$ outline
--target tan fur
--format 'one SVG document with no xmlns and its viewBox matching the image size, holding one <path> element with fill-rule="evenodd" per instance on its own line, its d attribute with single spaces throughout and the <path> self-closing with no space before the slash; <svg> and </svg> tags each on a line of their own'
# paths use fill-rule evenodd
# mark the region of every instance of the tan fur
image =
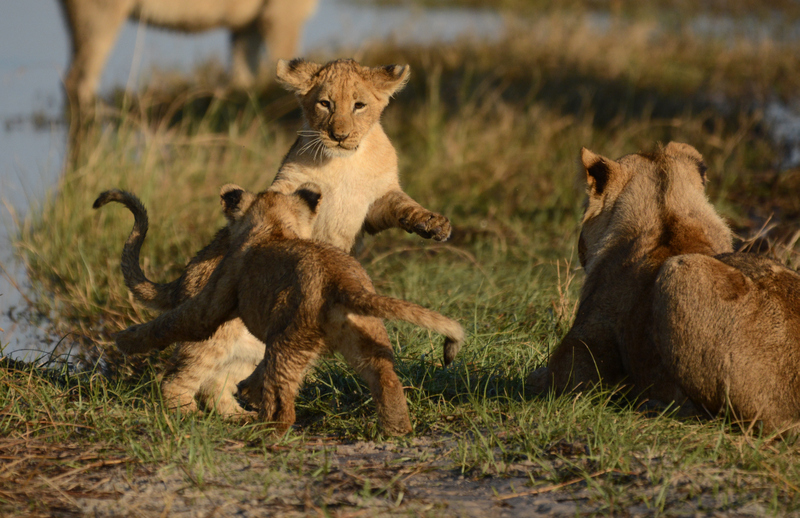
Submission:
<svg viewBox="0 0 800 518">
<path fill-rule="evenodd" d="M 177 340 L 205 341 L 221 325 L 239 316 L 251 333 L 266 344 L 266 352 L 258 370 L 242 384 L 243 394 L 259 407 L 260 417 L 285 429 L 295 421 L 294 400 L 306 371 L 317 356 L 326 352 L 340 352 L 352 367 L 364 377 L 371 390 L 383 429 L 390 434 L 403 434 L 412 430 L 402 387 L 393 369 L 391 345 L 380 318 L 401 318 L 447 335 L 445 354 L 446 362 L 451 361 L 464 337 L 461 325 L 437 313 L 405 301 L 377 295 L 367 274 L 355 259 L 333 246 L 300 238 L 298 232 L 316 214 L 317 202 L 301 192 L 314 192 L 313 184 L 305 184 L 296 194 L 288 195 L 267 191 L 254 197 L 235 187 L 226 187 L 221 194 L 227 213 L 234 213 L 235 220 L 230 223 L 230 248 L 201 292 L 151 322 L 129 328 L 116 336 L 118 348 L 127 353 L 138 353 L 154 348 L 165 348 Z"/>
<path fill-rule="evenodd" d="M 322 65 L 297 60 L 278 64 L 278 79 L 297 93 L 306 120 L 305 127 L 289 152 L 270 190 L 291 194 L 309 180 L 321 186 L 323 196 L 311 228 L 299 235 L 328 243 L 349 252 L 359 240 L 364 229 L 372 234 L 394 226 L 439 240 L 447 239 L 452 231 L 448 219 L 422 207 L 401 190 L 399 183 L 396 152 L 380 126 L 379 117 L 390 96 L 406 83 L 409 72 L 408 67 L 391 66 L 368 68 L 347 59 Z M 224 414 L 235 414 L 242 411 L 233 396 L 241 372 L 251 372 L 263 356 L 263 347 L 237 320 L 228 323 L 203 344 L 179 344 L 162 384 L 163 392 L 172 405 L 188 410 L 197 409 L 196 398 L 205 406 Z M 122 269 L 127 285 L 139 301 L 161 311 L 173 308 L 189 296 L 196 294 L 227 251 L 229 244 L 229 230 L 226 226 L 218 232 L 213 241 L 193 258 L 180 278 L 170 283 L 159 284 L 149 281 L 139 267 L 139 254 L 147 229 L 147 216 L 144 208 L 109 192 L 98 197 L 95 208 L 113 200 L 123 203 L 135 214 L 136 222 L 123 250 Z M 344 143 L 352 150 L 341 148 L 336 140 L 327 137 L 329 130 L 344 127 L 352 134 Z M 317 105 L 320 100 L 330 100 L 331 110 Z M 355 102 L 363 102 L 366 106 L 356 110 Z"/>
<path fill-rule="evenodd" d="M 172 407 L 187 411 L 196 411 L 202 407 L 224 415 L 237 415 L 245 413 L 234 398 L 237 383 L 249 375 L 263 357 L 264 344 L 248 332 L 240 320 L 234 319 L 220 326 L 213 336 L 201 344 L 179 343 L 161 381 L 163 399 Z M 120 190 L 110 190 L 101 194 L 94 203 L 95 210 L 113 200 L 123 204 L 134 214 L 135 223 L 123 249 L 121 264 L 126 285 L 139 301 L 156 310 L 167 311 L 201 290 L 229 248 L 231 230 L 226 226 L 219 230 L 210 244 L 197 253 L 179 278 L 169 283 L 157 284 L 147 279 L 139 266 L 139 253 L 148 229 L 148 217 L 145 208 L 134 195 Z M 229 220 L 234 216 L 226 213 Z"/>
<path fill-rule="evenodd" d="M 704 193 L 705 169 L 700 153 L 691 146 L 673 142 L 652 154 L 632 154 L 615 161 L 582 149 L 581 159 L 586 172 L 588 197 L 579 240 L 579 257 L 586 274 L 575 322 L 563 340 L 553 352 L 546 367 L 533 371 L 527 383 L 540 393 L 551 387 L 560 393 L 600 382 L 610 385 L 625 383 L 631 387 L 633 395 L 666 403 L 674 401 L 684 404 L 686 397 L 654 344 L 654 294 L 656 279 L 663 264 L 668 258 L 692 253 L 711 256 L 731 251 L 731 232 L 707 200 Z"/>
<path fill-rule="evenodd" d="M 123 23 L 129 18 L 156 26 L 188 32 L 196 32 L 222 27 L 232 30 L 232 59 L 231 74 L 234 85 L 244 88 L 252 86 L 254 80 L 253 73 L 259 65 L 258 54 L 260 43 L 265 43 L 269 52 L 269 61 L 273 63 L 280 58 L 290 58 L 296 55 L 302 26 L 315 9 L 317 0 L 60 0 L 70 32 L 72 47 L 71 63 L 65 82 L 68 98 L 83 111 L 90 110 L 93 104 L 102 70 Z"/>
<path fill-rule="evenodd" d="M 426 237 L 444 241 L 450 236 L 451 226 L 447 218 L 422 207 L 401 190 L 399 181 L 396 151 L 380 125 L 380 117 L 391 96 L 404 86 L 410 74 L 409 66 L 394 65 L 370 68 L 349 60 L 341 60 L 322 65 L 298 59 L 290 62 L 278 61 L 277 79 L 296 94 L 303 110 L 304 128 L 286 156 L 270 190 L 289 193 L 305 182 L 313 182 L 321 186 L 323 197 L 319 217 L 315 223 L 312 237 L 347 251 L 351 250 L 364 230 L 375 233 L 394 226 Z"/>
<path fill-rule="evenodd" d="M 664 263 L 656 280 L 653 325 L 656 349 L 684 392 L 696 406 L 712 414 L 729 409 L 733 419 L 745 423 L 761 420 L 766 431 L 797 433 L 800 417 L 800 275 L 770 259 L 752 254 L 735 253 L 713 256 L 690 254 L 670 258 Z"/>
</svg>

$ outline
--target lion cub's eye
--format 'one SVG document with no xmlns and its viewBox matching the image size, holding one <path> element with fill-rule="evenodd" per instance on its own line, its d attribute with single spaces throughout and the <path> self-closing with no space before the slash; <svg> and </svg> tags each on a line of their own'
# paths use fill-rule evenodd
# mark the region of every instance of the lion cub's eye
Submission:
<svg viewBox="0 0 800 518">
<path fill-rule="evenodd" d="M 327 100 L 321 100 L 317 103 L 321 106 L 326 109 L 330 109 L 331 105 L 331 103 Z"/>
<path fill-rule="evenodd" d="M 359 110 L 363 109 L 366 105 L 365 103 L 361 102 L 356 102 L 354 105 L 354 110 Z"/>
</svg>

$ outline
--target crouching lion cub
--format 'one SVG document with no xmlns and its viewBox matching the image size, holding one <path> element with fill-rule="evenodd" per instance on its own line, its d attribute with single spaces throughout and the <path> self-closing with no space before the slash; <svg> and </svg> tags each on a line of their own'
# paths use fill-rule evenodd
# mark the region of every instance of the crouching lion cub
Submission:
<svg viewBox="0 0 800 518">
<path fill-rule="evenodd" d="M 377 295 L 367 274 L 355 259 L 332 245 L 298 238 L 307 233 L 318 210 L 319 190 L 314 184 L 305 184 L 291 195 L 268 191 L 255 195 L 232 185 L 224 186 L 220 195 L 229 220 L 229 249 L 198 293 L 149 323 L 133 326 L 116 335 L 117 346 L 125 353 L 139 353 L 155 348 L 162 349 L 176 341 L 199 341 L 207 339 L 224 323 L 238 317 L 252 334 L 266 344 L 266 351 L 257 371 L 243 383 L 243 394 L 259 407 L 259 417 L 286 430 L 295 420 L 294 401 L 307 368 L 321 353 L 337 351 L 366 380 L 376 403 L 379 419 L 385 432 L 393 435 L 404 434 L 412 430 L 402 387 L 393 368 L 393 352 L 381 318 L 402 319 L 446 335 L 444 354 L 445 365 L 453 360 L 464 338 L 463 328 L 456 322 L 410 302 Z"/>
<path fill-rule="evenodd" d="M 380 117 L 391 96 L 403 88 L 410 74 L 409 66 L 392 65 L 375 67 L 363 66 L 352 60 L 338 60 L 322 65 L 298 59 L 278 62 L 277 79 L 296 95 L 303 110 L 304 127 L 283 162 L 270 190 L 290 194 L 309 181 L 321 186 L 322 195 L 314 221 L 301 237 L 319 240 L 350 253 L 364 232 L 375 233 L 395 227 L 440 241 L 449 238 L 452 226 L 445 216 L 425 209 L 402 190 L 399 181 L 397 154 L 380 123 Z M 225 323 L 204 343 L 179 343 L 162 382 L 163 395 L 170 405 L 192 411 L 200 405 L 224 415 L 238 414 L 242 411 L 235 399 L 236 383 L 250 374 L 263 356 L 263 345 L 236 319 Z M 188 297 L 195 294 L 228 250 L 230 229 L 223 227 L 211 242 L 192 259 L 181 278 L 161 285 L 147 279 L 139 266 L 139 252 L 147 232 L 147 214 L 143 207 L 115 191 L 108 191 L 95 200 L 95 209 L 113 200 L 123 203 L 134 213 L 135 223 L 123 250 L 121 263 L 126 284 L 139 302 L 161 311 L 172 309 Z"/>
<path fill-rule="evenodd" d="M 544 368 L 532 372 L 527 383 L 540 392 L 553 388 L 559 393 L 592 383 L 629 384 L 636 395 L 666 403 L 676 401 L 690 411 L 694 409 L 715 413 L 728 407 L 742 421 L 761 419 L 770 430 L 800 419 L 800 385 L 795 381 L 800 370 L 800 275 L 768 259 L 748 254 L 732 253 L 731 233 L 704 195 L 706 167 L 699 152 L 691 146 L 673 142 L 651 154 L 632 154 L 615 161 L 582 149 L 581 160 L 586 172 L 588 198 L 579 239 L 579 258 L 586 274 L 575 322 Z"/>
</svg>

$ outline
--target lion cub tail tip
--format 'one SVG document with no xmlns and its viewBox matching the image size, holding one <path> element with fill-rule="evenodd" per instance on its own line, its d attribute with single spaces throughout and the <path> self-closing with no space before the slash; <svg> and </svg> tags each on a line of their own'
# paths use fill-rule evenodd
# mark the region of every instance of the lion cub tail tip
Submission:
<svg viewBox="0 0 800 518">
<path fill-rule="evenodd" d="M 443 362 L 445 367 L 449 366 L 455 359 L 465 339 L 465 334 L 463 328 L 460 324 L 455 323 L 455 327 L 447 334 L 443 346 L 444 357 Z"/>
<path fill-rule="evenodd" d="M 124 193 L 118 189 L 111 189 L 101 193 L 93 203 L 93 208 L 97 209 L 103 206 L 112 201 L 119 201 L 121 202 L 124 197 Z"/>
<path fill-rule="evenodd" d="M 137 196 L 129 192 L 115 188 L 102 192 L 94 202 L 92 208 L 97 209 L 113 201 L 118 202 L 124 205 L 135 214 L 140 213 L 146 214 L 146 210 Z"/>
</svg>

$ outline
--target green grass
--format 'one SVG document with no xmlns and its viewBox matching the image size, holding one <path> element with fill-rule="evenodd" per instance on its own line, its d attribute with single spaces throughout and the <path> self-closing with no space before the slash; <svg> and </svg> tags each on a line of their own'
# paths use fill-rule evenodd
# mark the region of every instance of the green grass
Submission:
<svg viewBox="0 0 800 518">
<path fill-rule="evenodd" d="M 798 446 L 734 428 L 723 418 L 705 422 L 676 420 L 670 413 L 637 409 L 623 394 L 607 391 L 543 399 L 525 393 L 525 375 L 541 364 L 570 326 L 582 277 L 577 265 L 576 240 L 583 193 L 576 159 L 582 145 L 613 158 L 672 140 L 690 142 L 703 153 L 710 167 L 709 198 L 744 238 L 753 235 L 770 214 L 779 214 L 769 242 L 787 265 L 799 266 L 797 239 L 799 170 L 777 171 L 777 149 L 766 137 L 757 100 L 791 95 L 800 85 L 799 49 L 788 44 L 700 41 L 690 36 L 660 35 L 644 22 L 626 21 L 610 34 L 593 33 L 578 17 L 556 12 L 535 27 L 494 44 L 461 44 L 437 48 L 377 46 L 358 58 L 367 64 L 409 62 L 413 80 L 388 108 L 382 122 L 399 151 L 403 186 L 421 204 L 450 216 L 456 228 L 451 242 L 437 245 L 393 229 L 367 241 L 359 256 L 380 292 L 412 300 L 459 320 L 469 332 L 467 343 L 452 368 L 441 369 L 441 338 L 406 324 L 388 323 L 415 428 L 414 436 L 444 443 L 443 467 L 472 480 L 496 480 L 522 473 L 528 485 L 516 491 L 556 490 L 586 498 L 600 515 L 639 506 L 650 513 L 735 511 L 753 502 L 772 515 L 800 510 Z M 264 486 L 285 484 L 288 474 L 324 487 L 330 476 L 327 447 L 311 448 L 313 441 L 381 440 L 367 386 L 338 358 L 325 359 L 310 373 L 298 400 L 298 428 L 277 439 L 255 424 L 231 424 L 216 417 L 176 415 L 163 410 L 155 379 L 164 359 L 157 355 L 124 363 L 114 352 L 111 333 L 155 316 L 130 298 L 119 269 L 119 253 L 133 222 L 127 210 L 113 205 L 94 212 L 90 205 L 101 191 L 115 186 L 138 194 L 150 211 L 151 225 L 141 259 L 150 279 L 169 281 L 224 222 L 218 203 L 218 187 L 232 181 L 255 191 L 268 186 L 300 123 L 293 98 L 273 86 L 252 96 L 218 93 L 224 77 L 212 63 L 189 79 L 155 74 L 152 88 L 132 99 L 115 98 L 119 113 L 88 132 L 78 157 L 40 213 L 22 223 L 16 245 L 35 282 L 37 310 L 50 316 L 66 347 L 77 344 L 89 360 L 105 357 L 109 372 L 53 375 L 36 369 L 0 370 L 0 447 L 10 453 L 19 441 L 59 450 L 76 443 L 132 466 L 173 466 L 186 471 L 189 485 L 199 487 L 242 452 L 265 461 Z M 36 460 L 0 473 L 0 508 L 34 504 L 13 482 L 37 470 L 61 474 L 93 461 Z M 396 475 L 373 479 L 362 471 L 353 491 L 382 502 L 399 499 Z M 387 442 L 402 445 L 413 439 L 399 438 Z M 331 504 L 323 494 L 315 505 Z"/>
</svg>

